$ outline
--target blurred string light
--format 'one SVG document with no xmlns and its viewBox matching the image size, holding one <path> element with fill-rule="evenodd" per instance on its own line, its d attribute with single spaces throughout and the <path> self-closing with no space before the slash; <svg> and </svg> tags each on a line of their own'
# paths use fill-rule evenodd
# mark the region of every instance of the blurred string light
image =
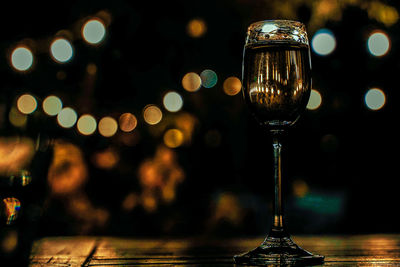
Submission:
<svg viewBox="0 0 400 267">
<path fill-rule="evenodd" d="M 77 120 L 77 114 L 74 109 L 73 109 L 69 107 L 65 107 L 58 113 L 57 117 L 57 121 L 60 126 L 64 128 L 70 128 L 75 125 L 75 124 Z"/>
<path fill-rule="evenodd" d="M 178 129 L 170 129 L 166 131 L 163 138 L 164 142 L 165 145 L 170 148 L 176 148 L 182 145 L 184 140 L 184 134 Z"/>
<path fill-rule="evenodd" d="M 150 104 L 145 107 L 143 111 L 143 117 L 146 123 L 153 125 L 157 124 L 161 121 L 162 117 L 162 112 L 156 105 Z"/>
<path fill-rule="evenodd" d="M 376 31 L 372 33 L 369 35 L 367 43 L 368 50 L 373 56 L 380 57 L 386 55 L 390 49 L 390 41 L 389 37 L 385 32 L 381 31 Z"/>
<path fill-rule="evenodd" d="M 97 123 L 95 119 L 92 115 L 86 114 L 80 117 L 77 123 L 77 128 L 80 133 L 84 135 L 90 135 L 94 133 L 96 129 L 97 125 Z"/>
<path fill-rule="evenodd" d="M 207 31 L 207 27 L 205 21 L 202 19 L 197 18 L 189 21 L 187 25 L 187 33 L 190 37 L 194 38 L 198 38 L 203 36 L 206 32 Z"/>
<path fill-rule="evenodd" d="M 14 49 L 11 54 L 11 64 L 14 69 L 18 71 L 26 71 L 30 69 L 33 63 L 33 54 L 31 50 L 27 47 L 23 46 L 19 46 Z"/>
<path fill-rule="evenodd" d="M 195 92 L 199 90 L 201 86 L 202 82 L 201 78 L 198 74 L 193 72 L 188 72 L 190 73 L 185 74 L 183 78 L 182 79 L 182 86 L 186 91 L 191 92 Z"/>
<path fill-rule="evenodd" d="M 229 77 L 224 81 L 223 86 L 224 93 L 230 96 L 233 96 L 239 93 L 241 89 L 242 85 L 240 79 L 236 77 L 232 76 L 233 77 Z"/>
<path fill-rule="evenodd" d="M 17 101 L 17 107 L 20 112 L 24 114 L 29 114 L 33 113 L 36 109 L 37 107 L 37 103 L 36 98 L 29 94 L 24 94 L 19 97 Z"/>
<path fill-rule="evenodd" d="M 163 104 L 166 109 L 171 112 L 177 112 L 177 111 L 181 110 L 182 106 L 183 106 L 183 102 L 182 98 L 180 94 L 174 91 L 173 91 L 166 93 L 163 99 Z"/>
<path fill-rule="evenodd" d="M 82 35 L 85 41 L 89 43 L 90 44 L 95 45 L 101 43 L 104 39 L 106 33 L 106 29 L 104 23 L 98 17 L 94 19 L 89 20 L 83 25 L 82 30 Z"/>
<path fill-rule="evenodd" d="M 308 103 L 306 107 L 309 110 L 315 110 L 319 108 L 322 102 L 322 98 L 320 93 L 317 90 L 313 89 L 312 88 L 310 95 L 310 97 Z"/>
<path fill-rule="evenodd" d="M 134 130 L 136 128 L 137 124 L 137 118 L 131 113 L 123 113 L 119 118 L 119 125 L 120 129 L 124 132 L 130 132 Z"/>
<path fill-rule="evenodd" d="M 215 72 L 215 71 L 208 69 L 204 70 L 203 70 L 200 75 L 202 86 L 206 88 L 211 88 L 215 86 L 218 80 L 217 75 Z"/>
<path fill-rule="evenodd" d="M 59 63 L 65 63 L 72 59 L 73 53 L 73 49 L 71 44 L 67 39 L 61 38 L 56 38 L 52 43 L 50 47 L 50 49 L 51 55 L 54 60 Z"/>
<path fill-rule="evenodd" d="M 114 118 L 107 116 L 101 119 L 98 124 L 98 130 L 101 135 L 105 137 L 112 137 L 116 133 L 118 129 L 118 125 L 117 121 Z"/>
<path fill-rule="evenodd" d="M 58 114 L 61 111 L 62 107 L 62 101 L 56 96 L 53 95 L 46 97 L 42 104 L 43 111 L 48 115 L 50 116 L 54 116 Z"/>
<path fill-rule="evenodd" d="M 367 91 L 364 98 L 365 104 L 370 110 L 378 110 L 382 108 L 385 105 L 386 101 L 385 93 L 380 89 L 378 88 L 372 88 Z"/>
<path fill-rule="evenodd" d="M 335 50 L 336 46 L 336 39 L 332 31 L 329 30 L 324 28 L 317 31 L 314 35 L 311 43 L 313 51 L 317 54 L 321 56 L 326 56 L 330 54 Z"/>
</svg>

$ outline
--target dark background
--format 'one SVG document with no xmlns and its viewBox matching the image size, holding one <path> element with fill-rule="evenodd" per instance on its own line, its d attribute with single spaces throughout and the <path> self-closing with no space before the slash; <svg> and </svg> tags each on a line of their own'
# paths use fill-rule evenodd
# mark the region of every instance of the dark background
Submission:
<svg viewBox="0 0 400 267">
<path fill-rule="evenodd" d="M 76 1 L 60 2 L 53 6 L 39 6 L 35 2 L 15 3 L 3 10 L 0 20 L 2 35 L 0 44 L 1 132 L 3 136 L 34 136 L 39 132 L 75 145 L 82 151 L 84 164 L 88 167 L 88 178 L 79 194 L 56 196 L 49 190 L 40 229 L 40 235 L 108 234 L 113 235 L 264 235 L 270 226 L 272 190 L 272 153 L 268 132 L 260 128 L 248 112 L 240 94 L 228 96 L 222 90 L 224 80 L 231 76 L 241 77 L 242 54 L 246 29 L 249 24 L 259 20 L 280 18 L 301 20 L 307 25 L 310 40 L 319 28 L 328 28 L 336 35 L 337 47 L 331 55 L 323 56 L 312 53 L 313 87 L 322 94 L 322 106 L 314 112 L 308 109 L 284 140 L 283 177 L 289 231 L 296 234 L 361 233 L 398 232 L 398 140 L 396 105 L 398 95 L 399 55 L 398 47 L 400 31 L 398 22 L 388 25 L 370 14 L 379 14 L 381 6 L 400 7 L 396 1 L 258 1 L 247 0 L 225 1 L 115 1 Z M 16 129 L 8 121 L 8 112 L 18 96 L 28 91 L 41 100 L 51 94 L 61 96 L 65 106 L 73 106 L 78 114 L 91 113 L 98 119 L 107 115 L 117 119 L 121 113 L 131 112 L 138 117 L 138 125 L 132 133 L 119 133 L 107 139 L 98 133 L 86 137 L 76 132 L 76 128 L 61 129 L 54 118 L 30 115 L 27 128 Z M 148 159 L 157 160 L 157 151 L 163 147 L 163 133 L 174 124 L 177 116 L 163 109 L 163 122 L 158 125 L 147 125 L 142 118 L 142 110 L 149 102 L 162 108 L 162 97 L 168 89 L 181 93 L 184 102 L 183 109 L 177 114 L 190 114 L 194 126 L 189 142 L 168 151 L 176 157 L 172 168 L 160 166 L 163 180 L 172 169 L 183 173 L 184 179 L 173 186 L 174 198 L 166 202 L 161 193 L 163 184 L 150 190 L 141 182 L 140 169 Z M 102 44 L 95 47 L 85 44 L 81 37 L 73 40 L 74 58 L 66 64 L 54 63 L 45 47 L 60 29 L 69 29 L 73 34 L 81 21 L 102 11 L 110 15 L 106 38 Z M 10 50 L 19 42 L 28 38 L 35 43 L 35 66 L 28 73 L 18 73 L 11 68 L 9 61 Z M 184 90 L 181 84 L 182 77 L 189 72 L 199 73 L 205 69 L 213 69 L 219 77 L 216 86 L 192 93 Z M 388 55 L 377 58 L 370 55 L 366 47 L 367 37 L 375 29 L 384 30 L 392 40 Z M 363 102 L 365 92 L 372 87 L 380 87 L 386 93 L 386 105 L 378 111 L 370 111 Z M 94 156 L 103 151 L 112 151 L 119 159 L 114 167 L 105 169 L 95 164 Z M 198 38 L 189 37 L 186 26 L 194 18 L 203 19 L 207 27 L 205 34 Z M 88 82 L 86 68 L 90 62 L 97 65 L 95 79 Z M 75 197 L 83 199 L 84 207 L 72 204 Z M 61 70 L 66 78 L 58 79 Z"/>
</svg>

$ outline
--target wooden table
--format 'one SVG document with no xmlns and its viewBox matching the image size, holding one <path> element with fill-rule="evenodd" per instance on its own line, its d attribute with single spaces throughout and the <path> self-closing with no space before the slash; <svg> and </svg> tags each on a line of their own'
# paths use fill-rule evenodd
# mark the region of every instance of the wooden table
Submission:
<svg viewBox="0 0 400 267">
<path fill-rule="evenodd" d="M 232 256 L 238 253 L 243 252 L 255 247 L 261 243 L 264 238 L 234 239 L 216 239 L 212 240 L 199 238 L 187 239 L 144 239 L 101 237 L 50 237 L 36 241 L 33 247 L 31 257 L 31 266 L 136 266 L 141 265 L 152 266 L 156 265 L 167 266 L 181 265 L 186 266 L 234 266 Z M 326 256 L 324 266 L 377 266 L 400 265 L 400 235 L 359 235 L 355 236 L 296 236 L 292 238 L 305 249 L 315 253 Z"/>
</svg>

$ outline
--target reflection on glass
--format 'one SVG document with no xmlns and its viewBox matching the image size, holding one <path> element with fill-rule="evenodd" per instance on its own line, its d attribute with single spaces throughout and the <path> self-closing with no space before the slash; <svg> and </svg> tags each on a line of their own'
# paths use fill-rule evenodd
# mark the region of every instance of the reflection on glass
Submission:
<svg viewBox="0 0 400 267">
<path fill-rule="evenodd" d="M 276 44 L 270 43 L 262 45 L 250 45 L 246 47 L 244 61 L 245 68 L 243 73 L 244 77 L 245 98 L 250 108 L 260 122 L 272 126 L 288 126 L 292 124 L 297 120 L 304 108 L 308 100 L 311 86 L 309 57 L 307 45 L 294 43 Z"/>
</svg>

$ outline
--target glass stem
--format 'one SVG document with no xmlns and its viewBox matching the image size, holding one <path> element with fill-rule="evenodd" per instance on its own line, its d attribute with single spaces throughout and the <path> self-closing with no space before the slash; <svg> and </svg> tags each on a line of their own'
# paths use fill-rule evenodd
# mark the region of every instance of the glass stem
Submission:
<svg viewBox="0 0 400 267">
<path fill-rule="evenodd" d="M 271 231 L 270 236 L 275 237 L 285 237 L 289 236 L 285 229 L 284 220 L 284 216 L 282 198 L 282 184 L 281 161 L 281 152 L 282 146 L 280 138 L 281 134 L 281 130 L 273 132 L 273 158 L 274 166 L 273 164 L 274 174 L 274 195 L 273 218 L 273 222 Z"/>
</svg>

